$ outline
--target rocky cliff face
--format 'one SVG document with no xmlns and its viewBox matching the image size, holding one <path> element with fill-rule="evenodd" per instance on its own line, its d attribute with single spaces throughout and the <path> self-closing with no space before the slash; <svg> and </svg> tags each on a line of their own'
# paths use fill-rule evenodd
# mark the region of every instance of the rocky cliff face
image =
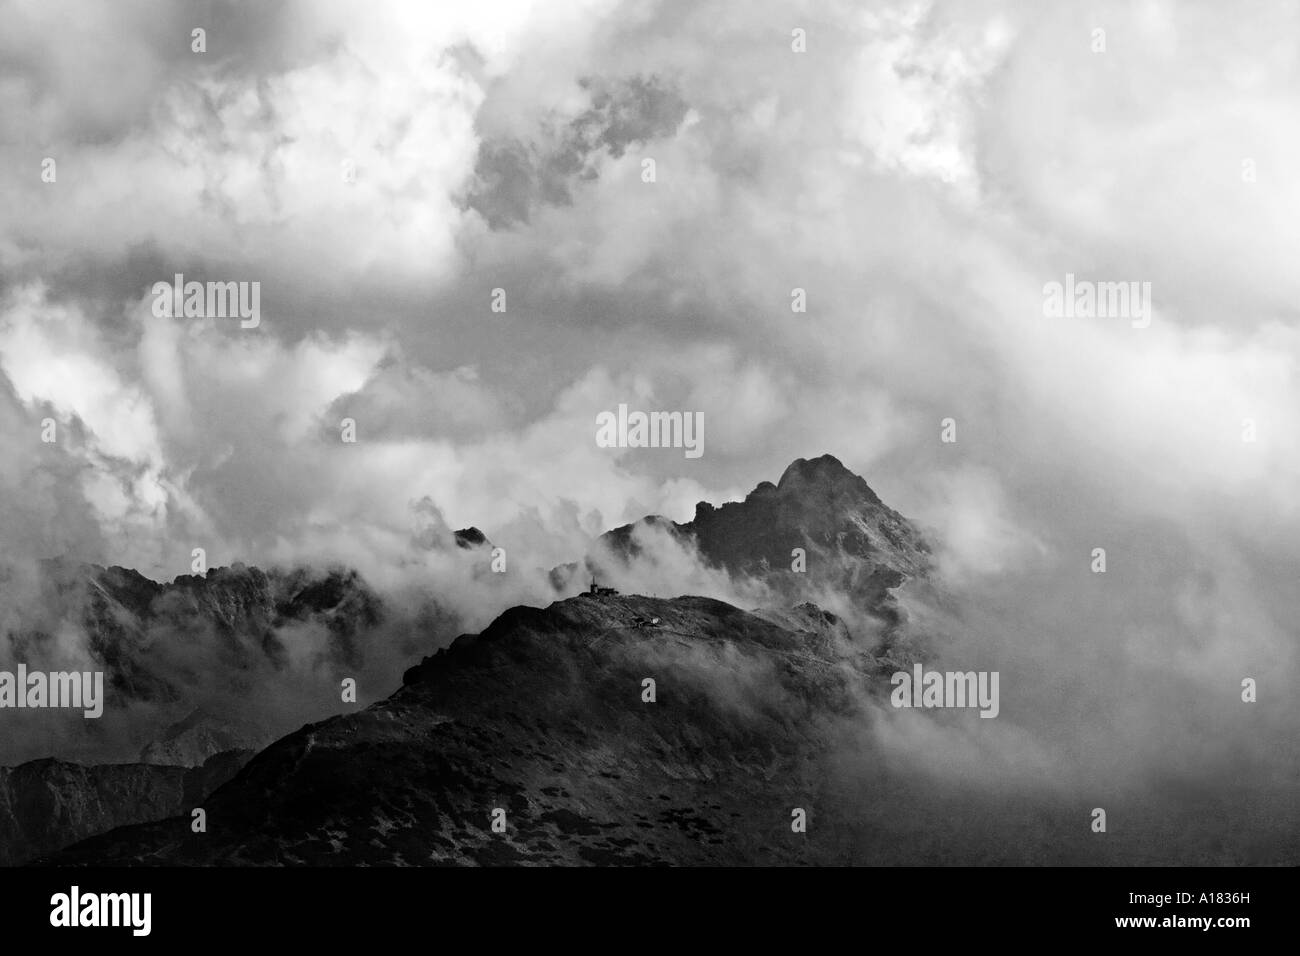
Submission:
<svg viewBox="0 0 1300 956">
<path fill-rule="evenodd" d="M 849 601 L 894 625 L 902 621 L 891 592 L 911 579 L 924 579 L 930 571 L 929 546 L 911 522 L 884 504 L 862 478 L 845 468 L 836 458 L 826 455 L 812 460 L 797 459 L 785 471 L 776 485 L 763 482 L 741 502 L 726 503 L 716 508 L 704 502 L 698 505 L 694 519 L 679 530 L 693 538 L 702 554 L 734 576 L 759 578 L 782 599 L 791 602 L 832 593 L 845 596 Z M 805 571 L 797 572 L 792 569 L 795 547 L 804 550 Z"/>
<path fill-rule="evenodd" d="M 201 767 L 155 766 L 140 764 L 85 766 L 49 759 L 34 761 L 12 768 L 0 767 L 0 865 L 17 865 L 111 828 L 171 817 L 201 806 L 208 794 L 231 778 L 252 755 L 252 751 L 231 751 L 210 757 Z"/>
<path fill-rule="evenodd" d="M 898 617 L 889 592 L 911 578 L 924 578 L 930 571 L 929 546 L 911 522 L 884 504 L 866 482 L 828 454 L 812 460 L 798 459 L 785 470 L 778 483 L 762 482 L 742 501 L 715 506 L 701 501 L 691 522 L 677 523 L 652 515 L 637 523 L 658 528 L 694 547 L 704 561 L 738 578 L 755 578 L 767 586 L 781 599 L 792 603 L 830 592 L 844 595 L 858 606 L 892 622 Z M 607 554 L 628 563 L 638 557 L 637 525 L 627 525 L 606 533 L 584 562 L 555 569 L 551 580 L 561 591 L 572 591 L 583 584 L 587 575 L 601 572 Z M 802 570 L 795 570 L 795 548 L 803 551 Z"/>
</svg>

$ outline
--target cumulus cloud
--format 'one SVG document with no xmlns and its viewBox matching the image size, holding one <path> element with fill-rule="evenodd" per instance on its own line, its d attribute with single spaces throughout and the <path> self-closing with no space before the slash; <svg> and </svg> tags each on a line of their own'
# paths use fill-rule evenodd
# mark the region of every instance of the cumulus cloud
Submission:
<svg viewBox="0 0 1300 956">
<path fill-rule="evenodd" d="M 695 501 L 734 498 L 796 457 L 832 452 L 865 477 L 888 504 L 938 530 L 951 587 L 969 610 L 948 622 L 949 654 L 1005 666 L 1006 722 L 1042 728 L 1019 765 L 1038 766 L 1044 742 L 1092 767 L 1136 767 L 1155 754 L 1192 766 L 1198 745 L 1162 734 L 1170 712 L 1248 736 L 1223 702 L 1255 670 L 1284 687 L 1297 675 L 1292 639 L 1300 439 L 1295 434 L 1300 193 L 1286 166 L 1296 149 L 1295 10 L 1269 3 L 1242 19 L 1205 5 L 1152 2 L 1068 7 L 993 0 L 978 3 L 530 4 L 292 4 L 253 15 L 241 5 L 213 4 L 207 55 L 189 53 L 188 35 L 208 7 L 178 7 L 159 20 L 125 4 L 119 28 L 86 6 L 56 30 L 44 5 L 9 4 L 0 100 L 7 118 L 0 253 L 4 300 L 0 351 L 5 530 L 34 554 L 74 551 L 167 577 L 200 541 L 218 561 L 343 560 L 392 585 L 419 580 L 435 559 L 419 547 L 427 499 L 448 527 L 480 526 L 520 569 L 540 569 L 577 557 L 599 531 L 651 512 L 684 521 Z M 262 281 L 262 326 L 151 317 L 147 290 L 179 271 L 189 278 Z M 621 403 L 705 413 L 706 454 L 595 447 L 594 416 Z M 1065 276 L 1152 283 L 1153 323 L 1045 317 L 1042 286 Z M 1275 745 L 1288 720 L 1264 698 L 1252 755 Z M 67 440 L 40 448 L 39 421 L 49 415 Z M 357 445 L 337 440 L 341 417 L 357 420 Z M 1108 549 L 1108 573 L 1088 570 L 1092 548 Z M 58 182 L 41 182 L 42 157 L 58 159 Z M 958 442 L 939 442 L 945 417 L 957 420 Z M 1114 742 L 1125 729 L 1138 752 L 1121 758 Z M 807 53 L 791 52 L 791 29 L 806 30 Z M 806 290 L 807 312 L 791 311 L 794 288 Z"/>
</svg>

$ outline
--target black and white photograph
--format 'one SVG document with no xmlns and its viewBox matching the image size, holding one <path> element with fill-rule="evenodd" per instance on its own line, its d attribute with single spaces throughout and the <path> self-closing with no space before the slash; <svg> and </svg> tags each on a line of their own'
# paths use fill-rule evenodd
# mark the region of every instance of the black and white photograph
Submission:
<svg viewBox="0 0 1300 956">
<path fill-rule="evenodd" d="M 322 916 L 368 873 L 418 900 L 473 885 L 473 893 L 693 895 L 814 879 L 830 893 L 892 883 L 917 921 L 943 913 L 947 888 L 1038 887 L 1111 938 L 1247 940 L 1262 927 L 1255 875 L 1300 863 L 1300 4 L 1149 0 L 0 0 L 0 877 L 41 892 L 5 916 L 57 939 L 166 938 L 188 880 L 316 893 Z M 212 912 L 187 924 L 190 942 L 238 916 Z M 1013 935 L 1015 906 L 989 897 L 989 918 Z M 410 908 L 378 917 L 396 933 L 421 916 Z"/>
</svg>

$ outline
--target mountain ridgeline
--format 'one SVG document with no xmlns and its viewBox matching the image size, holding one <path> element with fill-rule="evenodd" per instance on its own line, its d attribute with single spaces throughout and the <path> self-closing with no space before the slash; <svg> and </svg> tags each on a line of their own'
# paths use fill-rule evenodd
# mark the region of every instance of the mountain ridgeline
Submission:
<svg viewBox="0 0 1300 956">
<path fill-rule="evenodd" d="M 513 607 L 479 635 L 466 635 L 408 671 L 401 690 L 369 708 L 304 727 L 267 748 L 205 802 L 210 829 L 194 834 L 184 817 L 112 831 L 48 858 L 51 863 L 230 865 L 616 864 L 782 862 L 846 859 L 839 840 L 807 842 L 789 831 L 791 807 L 847 805 L 832 795 L 841 778 L 831 770 L 837 745 L 865 714 L 867 669 L 838 619 L 810 606 L 756 615 L 707 598 L 572 597 L 543 608 Z"/>
<path fill-rule="evenodd" d="M 408 670 L 396 694 L 364 709 L 310 724 L 268 746 L 204 801 L 209 831 L 193 834 L 185 815 L 123 827 L 48 857 L 55 862 L 228 864 L 639 863 L 848 861 L 858 852 L 842 839 L 789 840 L 791 808 L 817 805 L 825 823 L 852 809 L 853 775 L 844 773 L 844 753 L 862 749 L 883 673 L 909 657 L 898 650 L 897 633 L 906 625 L 891 592 L 930 573 L 929 548 L 916 529 L 835 458 L 794 461 L 776 484 L 762 482 L 744 501 L 698 506 L 693 521 L 680 525 L 655 517 L 605 533 L 585 561 L 551 572 L 558 592 L 573 593 L 590 573 L 634 575 L 642 554 L 640 530 L 662 531 L 712 569 L 764 585 L 772 606 L 748 611 L 705 597 L 652 598 L 634 594 L 579 595 L 542 607 L 511 607 L 479 634 L 465 634 Z M 160 586 L 121 568 L 70 576 L 90 583 L 93 649 L 110 667 L 119 694 L 171 700 L 178 690 L 156 665 L 160 610 L 179 623 L 180 640 L 207 642 L 233 670 L 251 655 L 275 663 L 284 622 L 310 621 L 329 660 L 351 661 L 385 609 L 355 573 L 266 573 L 238 566 Z M 191 763 L 233 743 L 200 712 L 173 724 L 146 753 Z M 882 622 L 883 629 L 861 629 L 807 599 L 828 594 Z M 455 546 L 473 555 L 492 546 L 482 531 L 469 528 L 455 533 Z"/>
<path fill-rule="evenodd" d="M 21 662 L 31 669 L 91 669 L 104 672 L 105 714 L 101 721 L 83 722 L 78 714 L 46 713 L 39 724 L 61 739 L 67 753 L 95 762 L 137 759 L 195 766 L 221 750 L 259 748 L 294 724 L 273 726 L 271 699 L 285 696 L 284 689 L 302 695 L 307 680 L 325 686 L 365 665 L 368 642 L 385 619 L 384 603 L 354 571 L 341 568 L 266 571 L 237 564 L 158 583 L 132 570 L 56 559 L 42 561 L 24 576 L 11 571 L 0 575 L 4 591 L 3 642 L 9 667 Z M 16 726 L 0 745 L 0 760 L 16 762 L 49 754 L 29 752 L 45 738 L 19 732 Z M 33 720 L 31 712 L 9 712 L 0 716 L 11 721 Z"/>
<path fill-rule="evenodd" d="M 312 624 L 320 626 L 321 654 L 346 666 L 356 666 L 360 655 L 357 638 L 375 626 L 382 616 L 382 603 L 355 571 L 337 568 L 319 572 L 304 568 L 266 571 L 238 563 L 199 574 L 179 576 L 169 583 L 156 583 L 133 570 L 57 560 L 41 561 L 38 583 L 43 595 L 39 605 L 46 624 L 72 619 L 84 630 L 87 650 L 104 668 L 110 693 L 132 701 L 173 701 L 184 697 L 186 675 L 181 670 L 171 674 L 158 666 L 158 640 L 171 645 L 204 641 L 208 652 L 232 670 L 246 669 L 255 659 L 281 663 L 289 653 L 276 632 L 290 624 Z M 36 620 L 26 632 L 8 635 L 15 648 L 31 649 L 50 637 Z"/>
<path fill-rule="evenodd" d="M 760 581 L 783 603 L 795 603 L 833 593 L 891 623 L 899 623 L 899 610 L 891 592 L 910 579 L 924 579 L 931 571 L 930 547 L 913 523 L 885 505 L 867 483 L 830 454 L 809 460 L 798 459 L 786 469 L 776 485 L 764 480 L 742 501 L 715 506 L 701 501 L 691 522 L 677 523 L 656 515 L 605 533 L 583 561 L 552 570 L 552 581 L 561 592 L 569 592 L 591 574 L 625 578 L 643 552 L 642 531 L 660 532 L 696 551 L 702 561 L 736 578 Z"/>
<path fill-rule="evenodd" d="M 543 608 L 514 607 L 478 634 L 464 635 L 406 672 L 400 690 L 367 708 L 305 726 L 270 745 L 204 800 L 208 829 L 196 834 L 187 815 L 120 828 L 42 858 L 42 865 L 130 865 L 474 865 L 1161 864 L 1189 858 L 1209 863 L 1260 863 L 1295 858 L 1295 832 L 1276 842 L 1233 838 L 1197 824 L 1205 807 L 1114 793 L 1109 806 L 1126 824 L 1124 839 L 1099 839 L 1087 826 L 1086 804 L 1048 781 L 1015 789 L 957 782 L 899 748 L 900 720 L 915 730 L 930 719 L 888 710 L 889 679 L 877 671 L 873 649 L 834 615 L 808 604 L 753 613 L 704 597 L 655 598 L 618 594 L 575 596 Z M 991 723 L 971 712 L 951 716 L 961 734 L 988 734 Z M 1242 791 L 1242 813 L 1258 814 L 1274 795 Z"/>
</svg>

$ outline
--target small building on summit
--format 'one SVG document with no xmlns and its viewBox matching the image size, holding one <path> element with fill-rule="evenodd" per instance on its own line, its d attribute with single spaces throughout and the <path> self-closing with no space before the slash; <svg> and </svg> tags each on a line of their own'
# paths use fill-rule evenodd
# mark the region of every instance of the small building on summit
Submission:
<svg viewBox="0 0 1300 956">
<path fill-rule="evenodd" d="M 597 585 L 594 575 L 593 575 L 589 589 L 585 594 L 587 596 L 597 596 L 616 595 L 619 593 L 616 589 L 609 587 L 601 587 Z"/>
</svg>

